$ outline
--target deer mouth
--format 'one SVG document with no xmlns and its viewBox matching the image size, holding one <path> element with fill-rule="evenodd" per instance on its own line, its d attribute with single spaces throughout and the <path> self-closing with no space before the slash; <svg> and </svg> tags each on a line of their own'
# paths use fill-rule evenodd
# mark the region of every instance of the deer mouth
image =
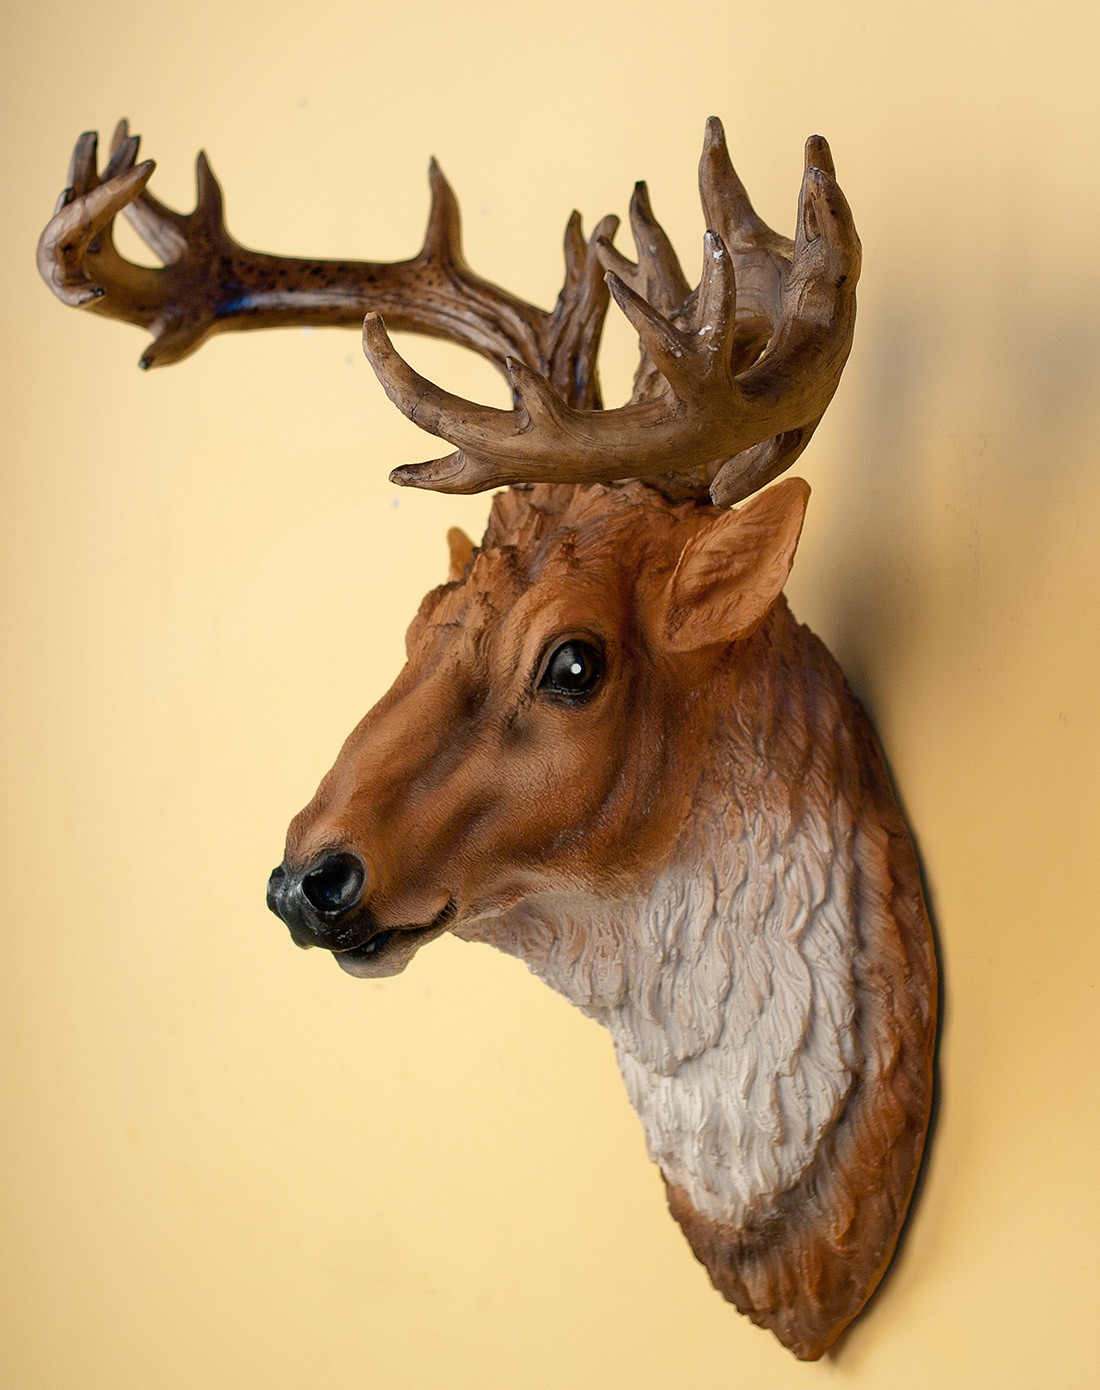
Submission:
<svg viewBox="0 0 1100 1390">
<path fill-rule="evenodd" d="M 378 929 L 357 945 L 332 952 L 337 962 L 345 972 L 358 978 L 379 978 L 395 975 L 403 971 L 418 949 L 447 930 L 456 915 L 455 903 L 452 898 L 430 923 L 420 926 L 411 925 Z"/>
</svg>

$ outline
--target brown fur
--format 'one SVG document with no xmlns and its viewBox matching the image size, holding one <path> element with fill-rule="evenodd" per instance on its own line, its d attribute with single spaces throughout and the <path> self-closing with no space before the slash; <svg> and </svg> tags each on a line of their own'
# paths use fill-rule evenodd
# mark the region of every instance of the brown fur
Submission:
<svg viewBox="0 0 1100 1390">
<path fill-rule="evenodd" d="M 912 843 L 895 801 L 879 746 L 862 710 L 848 692 L 849 717 L 859 740 L 865 801 L 858 829 L 860 876 L 856 891 L 861 945 L 857 968 L 860 1002 L 859 1037 L 866 1066 L 835 1129 L 809 1172 L 758 1224 L 739 1230 L 710 1221 L 696 1212 L 682 1191 L 666 1182 L 670 1208 L 717 1289 L 742 1312 L 771 1331 L 802 1360 L 820 1358 L 867 1302 L 891 1262 L 913 1190 L 923 1151 L 931 1107 L 936 988 L 935 956 Z"/>
</svg>

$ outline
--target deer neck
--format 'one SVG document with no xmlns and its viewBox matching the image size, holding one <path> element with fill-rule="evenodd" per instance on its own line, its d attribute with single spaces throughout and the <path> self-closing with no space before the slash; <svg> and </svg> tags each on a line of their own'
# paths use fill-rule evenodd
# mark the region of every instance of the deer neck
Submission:
<svg viewBox="0 0 1100 1390">
<path fill-rule="evenodd" d="M 632 896 L 593 901 L 592 896 L 527 900 L 505 915 L 488 940 L 525 960 L 536 974 L 609 1030 L 632 1102 L 642 1120 L 650 1155 L 702 1216 L 737 1227 L 766 1220 L 770 1206 L 803 1178 L 849 1097 L 859 1064 L 853 971 L 858 945 L 853 898 L 854 817 L 847 797 L 837 794 L 835 761 L 842 711 L 832 661 L 783 606 L 757 638 L 762 659 L 748 678 L 739 674 L 736 704 L 722 717 L 710 762 L 700 772 L 695 803 L 701 817 L 685 826 L 672 856 L 649 885 Z M 814 736 L 822 723 L 829 737 Z"/>
</svg>

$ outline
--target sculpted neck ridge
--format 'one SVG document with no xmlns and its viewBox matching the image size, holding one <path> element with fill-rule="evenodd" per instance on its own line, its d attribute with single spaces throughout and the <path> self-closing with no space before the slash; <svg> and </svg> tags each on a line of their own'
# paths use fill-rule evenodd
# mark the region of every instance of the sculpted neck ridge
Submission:
<svg viewBox="0 0 1100 1390">
<path fill-rule="evenodd" d="M 624 898 L 558 894 L 526 901 L 470 935 L 521 957 L 538 976 L 607 1028 L 652 1158 L 665 1176 L 671 1208 L 720 1292 L 805 1359 L 818 1358 L 863 1305 L 890 1259 L 915 1178 L 931 1099 L 930 1040 L 934 1027 L 934 971 L 915 861 L 872 730 L 832 657 L 780 600 L 739 661 L 700 783 L 674 853 L 643 891 Z M 915 1011 L 898 1003 L 905 990 L 917 998 Z"/>
</svg>

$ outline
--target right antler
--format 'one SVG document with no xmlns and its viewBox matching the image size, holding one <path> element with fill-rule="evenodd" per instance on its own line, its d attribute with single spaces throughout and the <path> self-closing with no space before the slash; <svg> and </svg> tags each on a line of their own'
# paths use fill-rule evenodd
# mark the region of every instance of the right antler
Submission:
<svg viewBox="0 0 1100 1390">
<path fill-rule="evenodd" d="M 292 324 L 363 325 L 364 349 L 390 398 L 415 422 L 458 447 L 448 458 L 395 469 L 395 482 L 447 492 L 474 492 L 504 484 L 540 481 L 573 483 L 645 478 L 672 498 L 705 495 L 722 505 L 744 498 L 788 467 L 803 450 L 835 391 L 852 343 L 860 244 L 824 138 L 808 140 L 795 240 L 777 235 L 757 216 L 729 160 L 721 123 L 709 120 L 698 181 L 707 224 L 702 279 L 692 292 L 666 235 L 653 217 L 644 184 L 637 187 L 630 212 L 639 261 L 631 263 L 610 245 L 618 219 L 605 217 L 586 243 L 575 213 L 566 228 L 566 284 L 550 314 L 474 275 L 461 253 L 457 200 L 433 161 L 430 173 L 432 204 L 426 241 L 417 256 L 400 263 L 301 260 L 254 253 L 232 239 L 225 227 L 221 191 L 203 154 L 197 160 L 197 208 L 187 216 L 167 208 L 145 190 L 153 163 L 135 164 L 139 141 L 120 123 L 105 173 L 97 174 L 95 134 L 83 135 L 74 152 L 69 185 L 39 243 L 39 268 L 64 302 L 141 325 L 155 334 L 142 366 L 180 360 L 214 332 Z M 394 328 L 449 339 L 486 356 L 511 379 L 515 405 L 508 411 L 472 404 L 431 384 L 407 365 L 392 346 L 381 316 Z M 601 411 L 596 362 L 609 289 L 640 337 L 641 361 L 629 404 Z M 110 228 L 121 209 L 165 264 L 152 269 L 128 262 L 115 250 Z"/>
<path fill-rule="evenodd" d="M 577 213 L 569 219 L 565 237 L 566 280 L 554 311 L 547 312 L 475 275 L 462 255 L 458 201 L 435 161 L 430 165 L 431 209 L 423 247 L 415 257 L 400 263 L 305 260 L 257 253 L 237 243 L 225 228 L 222 192 L 203 152 L 197 157 L 198 206 L 188 215 L 167 207 L 145 190 L 154 162 L 135 163 L 139 144 L 123 120 L 114 133 L 109 161 L 102 175 L 97 172 L 97 136 L 85 133 L 75 146 L 67 186 L 38 244 L 38 265 L 43 278 L 65 303 L 147 328 L 155 339 L 139 361 L 143 368 L 182 360 L 214 332 L 294 325 L 360 327 L 368 309 L 384 313 L 394 329 L 443 338 L 469 348 L 493 362 L 504 373 L 508 359 L 516 358 L 545 377 L 564 400 L 583 409 L 600 405 L 596 359 L 609 297 L 594 243 L 615 234 L 618 218 L 604 218 L 586 242 Z M 159 269 L 126 261 L 114 247 L 111 224 L 121 210 L 164 263 Z"/>
<path fill-rule="evenodd" d="M 771 231 L 754 211 L 729 159 L 721 123 L 709 120 L 700 168 L 700 194 L 707 222 L 702 279 L 691 293 L 667 237 L 651 215 L 644 187 L 638 187 L 631 212 L 640 261 L 629 263 L 603 239 L 597 242 L 610 290 L 642 341 L 643 357 L 631 403 L 613 410 L 577 409 L 564 402 L 549 380 L 519 360 L 507 363 L 518 404 L 510 412 L 473 404 L 440 389 L 415 372 L 396 352 L 377 312 L 366 315 L 363 348 L 391 400 L 421 427 L 459 447 L 444 459 L 395 469 L 393 482 L 445 492 L 475 492 L 499 485 L 535 481 L 574 483 L 646 478 L 674 497 L 706 492 L 720 505 L 736 502 L 783 472 L 805 448 L 839 382 L 853 336 L 860 247 L 848 205 L 837 183 L 828 144 L 819 136 L 808 140 L 794 243 Z"/>
</svg>

